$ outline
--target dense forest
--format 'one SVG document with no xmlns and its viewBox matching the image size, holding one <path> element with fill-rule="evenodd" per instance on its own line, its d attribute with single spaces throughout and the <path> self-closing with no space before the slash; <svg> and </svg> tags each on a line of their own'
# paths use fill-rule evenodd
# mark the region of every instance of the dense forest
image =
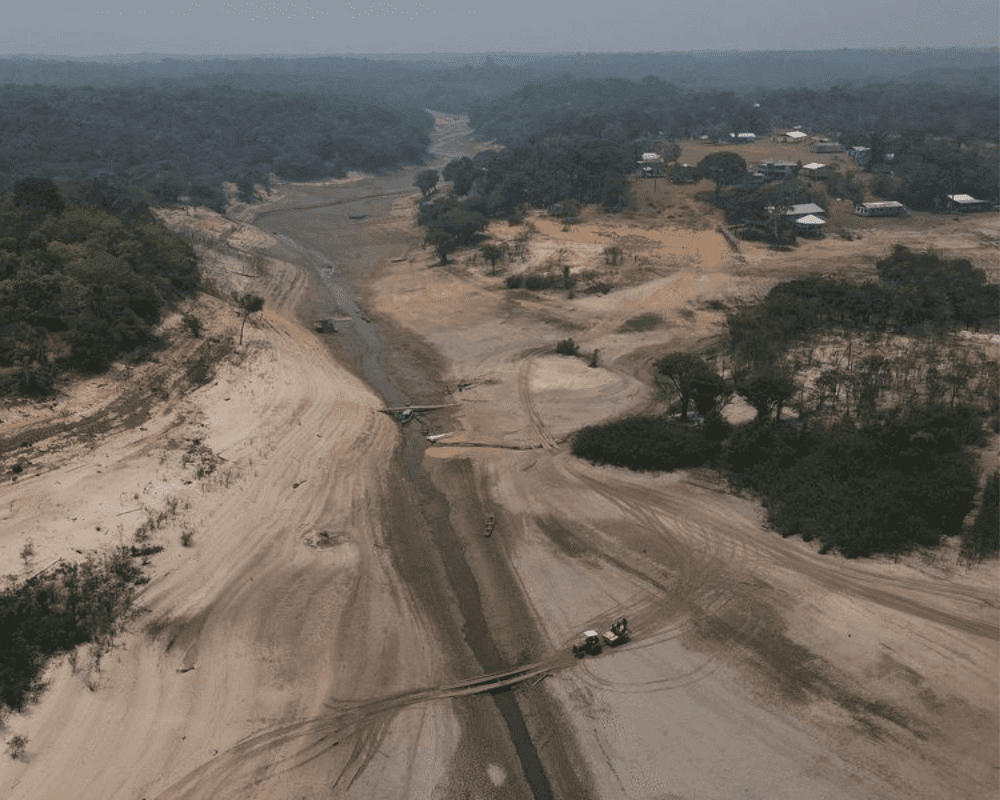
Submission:
<svg viewBox="0 0 1000 800">
<path fill-rule="evenodd" d="M 223 84 L 237 89 L 363 96 L 379 102 L 465 114 L 474 101 L 487 102 L 527 84 L 543 83 L 565 77 L 600 80 L 613 77 L 636 81 L 651 75 L 687 90 L 717 90 L 722 87 L 741 93 L 776 87 L 823 89 L 836 85 L 925 80 L 948 86 L 969 86 L 996 79 L 997 51 L 992 49 L 794 51 L 562 54 L 451 54 L 348 57 L 336 56 L 290 58 L 266 57 L 189 58 L 173 57 L 111 57 L 87 60 L 10 58 L 0 60 L 0 84 L 109 87 L 134 86 L 205 88 Z"/>
<path fill-rule="evenodd" d="M 167 204 L 186 194 L 196 203 L 221 210 L 225 205 L 222 181 L 234 182 L 244 200 L 251 200 L 255 183 L 266 186 L 271 172 L 287 180 L 310 180 L 342 176 L 350 169 L 381 171 L 420 161 L 424 157 L 434 119 L 428 113 L 414 109 L 391 109 L 354 98 L 247 91 L 224 86 L 192 89 L 116 88 L 64 88 L 10 85 L 0 88 L 0 192 L 29 176 L 76 181 L 98 176 L 111 183 L 142 188 L 155 203 Z"/>
<path fill-rule="evenodd" d="M 1000 531 L 995 528 L 995 478 L 988 479 L 977 522 L 964 525 L 979 490 L 973 448 L 985 444 L 986 428 L 1000 432 L 1000 370 L 983 350 L 955 337 L 955 331 L 997 329 L 1000 289 L 969 263 L 898 247 L 876 264 L 878 279 L 860 283 L 817 275 L 779 284 L 758 301 L 730 309 L 722 375 L 716 360 L 685 353 L 671 353 L 656 362 L 656 379 L 680 419 L 633 418 L 583 429 L 574 437 L 573 452 L 584 459 L 650 471 L 714 464 L 733 487 L 761 497 L 771 525 L 784 536 L 797 535 L 849 557 L 905 552 L 917 546 L 934 546 L 944 536 L 962 534 L 964 556 L 975 559 L 1000 549 Z M 737 394 L 757 412 L 753 421 L 731 429 L 720 410 Z M 793 410 L 794 423 L 781 420 L 784 410 Z M 687 424 L 691 404 L 697 412 L 696 422 Z"/>
<path fill-rule="evenodd" d="M 842 140 L 845 145 L 859 144 L 875 130 L 898 135 L 910 142 L 923 142 L 926 136 L 957 137 L 964 141 L 996 142 L 1000 137 L 1000 104 L 996 101 L 1000 83 L 994 70 L 992 77 L 971 85 L 949 86 L 933 83 L 883 83 L 861 87 L 834 86 L 824 90 L 784 88 L 757 91 L 745 96 L 731 90 L 689 91 L 650 75 L 637 82 L 623 79 L 585 80 L 563 78 L 546 83 L 525 86 L 488 104 L 474 104 L 469 112 L 470 123 L 480 136 L 507 144 L 528 135 L 590 136 L 613 140 L 659 137 L 676 139 L 741 131 L 770 135 L 773 129 L 800 125 L 808 130 Z"/>
<path fill-rule="evenodd" d="M 196 256 L 189 243 L 170 232 L 142 206 L 124 203 L 130 222 L 113 214 L 117 200 L 99 187 L 88 189 L 87 197 L 94 205 L 77 198 L 67 204 L 52 182 L 38 179 L 19 182 L 12 191 L 0 195 L 0 392 L 18 391 L 38 395 L 50 392 L 58 375 L 68 370 L 101 371 L 119 354 L 156 344 L 152 331 L 166 302 L 198 287 Z"/>
<path fill-rule="evenodd" d="M 913 209 L 934 210 L 943 194 L 966 193 L 995 202 L 1000 194 L 1000 161 L 994 143 L 1000 138 L 1000 104 L 995 100 L 1000 87 L 996 79 L 958 88 L 926 83 L 878 84 L 859 88 L 775 89 L 744 96 L 731 91 L 686 91 L 650 75 L 641 81 L 560 79 L 549 83 L 526 86 L 489 104 L 473 104 L 468 118 L 479 136 L 506 144 L 505 150 L 451 163 L 445 173 L 457 194 L 483 197 L 491 216 L 506 216 L 521 204 L 544 207 L 567 198 L 580 203 L 599 203 L 607 210 L 624 208 L 628 196 L 624 181 L 642 152 L 659 151 L 668 163 L 678 154 L 673 141 L 694 136 L 719 136 L 736 130 L 763 133 L 797 124 L 852 144 L 864 144 L 883 157 L 869 168 L 876 174 L 869 188 L 879 197 L 899 200 Z M 726 209 L 731 223 L 748 227 L 746 232 L 785 244 L 795 239 L 783 216 L 764 211 L 797 203 L 826 203 L 822 193 L 797 179 L 761 187 L 748 183 L 747 163 L 737 154 L 717 153 L 701 162 L 693 177 L 714 177 L 717 183 L 713 201 Z M 861 182 L 841 175 L 826 179 L 828 195 L 863 200 L 866 194 Z M 881 163 L 891 151 L 891 164 Z"/>
<path fill-rule="evenodd" d="M 520 140 L 501 150 L 485 150 L 473 157 L 454 160 L 444 170 L 444 179 L 452 181 L 454 194 L 461 196 L 471 193 L 484 200 L 484 212 L 493 217 L 509 217 L 525 206 L 544 207 L 569 199 L 579 203 L 597 203 L 607 210 L 619 210 L 625 204 L 629 187 L 626 177 L 632 170 L 639 148 L 634 143 L 616 142 L 587 136 L 553 136 L 542 138 L 530 137 Z"/>
</svg>

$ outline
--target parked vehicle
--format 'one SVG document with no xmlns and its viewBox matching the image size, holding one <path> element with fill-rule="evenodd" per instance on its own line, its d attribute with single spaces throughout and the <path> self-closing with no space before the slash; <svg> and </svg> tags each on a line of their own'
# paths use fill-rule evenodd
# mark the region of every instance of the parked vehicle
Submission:
<svg viewBox="0 0 1000 800">
<path fill-rule="evenodd" d="M 579 643 L 573 645 L 573 654 L 578 658 L 582 658 L 586 655 L 596 655 L 600 654 L 602 650 L 601 639 L 597 631 L 591 630 L 583 631 L 583 640 Z"/>
</svg>

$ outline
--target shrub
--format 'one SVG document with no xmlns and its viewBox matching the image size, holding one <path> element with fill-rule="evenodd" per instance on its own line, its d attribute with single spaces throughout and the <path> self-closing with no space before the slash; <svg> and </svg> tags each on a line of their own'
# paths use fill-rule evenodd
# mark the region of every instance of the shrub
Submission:
<svg viewBox="0 0 1000 800">
<path fill-rule="evenodd" d="M 698 428 L 658 416 L 637 416 L 606 424 L 582 428 L 573 438 L 572 451 L 574 455 L 593 463 L 627 467 L 639 471 L 669 471 L 680 468 L 700 466 L 713 460 L 719 448 L 707 439 Z"/>
<path fill-rule="evenodd" d="M 193 314 L 188 313 L 184 315 L 183 320 L 185 327 L 187 328 L 194 338 L 200 338 L 202 324 L 200 319 Z"/>
<path fill-rule="evenodd" d="M 643 332 L 652 330 L 660 326 L 664 320 L 658 313 L 648 312 L 626 320 L 616 331 L 617 333 Z"/>
<path fill-rule="evenodd" d="M 552 288 L 554 282 L 552 276 L 544 275 L 532 274 L 534 275 L 513 275 L 505 279 L 505 287 L 509 289 L 516 289 L 523 288 L 535 291 L 548 289 Z"/>
<path fill-rule="evenodd" d="M 27 737 L 20 735 L 15 735 L 8 740 L 7 744 L 8 754 L 12 760 L 17 760 L 22 757 L 26 748 L 28 741 Z"/>
<path fill-rule="evenodd" d="M 575 356 L 578 355 L 579 348 L 571 337 L 567 339 L 561 340 L 556 344 L 556 354 Z"/>
<path fill-rule="evenodd" d="M 182 530 L 181 537 L 181 543 L 183 547 L 192 547 L 194 543 L 194 529 L 185 524 Z"/>
<path fill-rule="evenodd" d="M 980 561 L 985 557 L 997 554 L 1000 549 L 1000 473 L 994 471 L 987 479 L 983 492 L 981 504 L 973 525 L 963 531 L 961 553 L 964 558 L 970 561 Z"/>
<path fill-rule="evenodd" d="M 53 568 L 33 577 L 21 586 L 0 592 L 0 631 L 4 644 L 0 651 L 0 707 L 20 710 L 45 687 L 37 680 L 50 657 L 68 651 L 85 642 L 109 643 L 119 629 L 120 621 L 132 611 L 136 585 L 142 583 L 144 577 L 140 568 L 136 566 L 128 547 L 122 546 L 99 557 L 91 557 L 81 562 L 61 562 Z"/>
</svg>

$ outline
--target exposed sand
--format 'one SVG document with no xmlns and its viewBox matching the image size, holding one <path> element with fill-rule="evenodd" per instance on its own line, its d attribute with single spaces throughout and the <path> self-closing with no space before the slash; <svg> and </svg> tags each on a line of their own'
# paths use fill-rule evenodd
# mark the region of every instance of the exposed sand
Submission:
<svg viewBox="0 0 1000 800">
<path fill-rule="evenodd" d="M 564 249 L 575 270 L 605 270 L 603 247 L 616 240 L 628 254 L 608 295 L 511 292 L 464 253 L 446 270 L 417 245 L 405 183 L 361 176 L 347 184 L 282 188 L 281 207 L 335 202 L 347 190 L 369 198 L 370 218 L 354 227 L 310 211 L 299 225 L 312 251 L 359 263 L 363 235 L 410 242 L 358 277 L 362 307 L 384 324 L 394 347 L 439 371 L 445 400 L 462 408 L 423 415 L 428 432 L 457 432 L 427 450 L 427 472 L 450 502 L 450 521 L 478 589 L 503 675 L 525 669 L 532 677 L 515 693 L 557 798 L 996 798 L 998 787 L 998 563 L 956 569 L 953 549 L 932 556 L 849 562 L 764 529 L 758 504 L 720 492 L 711 473 L 647 475 L 578 463 L 563 439 L 580 426 L 651 406 L 650 363 L 660 354 L 712 340 L 724 316 L 705 302 L 755 293 L 808 268 L 865 270 L 895 242 L 936 242 L 934 231 L 867 231 L 859 242 L 823 240 L 781 255 L 750 245 L 733 254 L 708 217 L 691 230 L 652 212 L 622 219 L 587 216 L 569 231 L 543 217 L 530 245 L 538 266 Z M 295 309 L 329 306 L 313 266 L 270 260 L 266 279 L 243 278 L 235 255 L 205 260 L 226 288 L 254 287 L 268 298 L 263 315 L 203 388 L 181 387 L 150 403 L 148 419 L 83 440 L 44 438 L 5 458 L 32 462 L 0 495 L 0 568 L 23 577 L 61 556 L 129 538 L 143 509 L 177 508 L 153 538 L 162 545 L 140 599 L 145 609 L 95 671 L 85 658 L 53 664 L 41 702 L 7 720 L 4 734 L 29 737 L 24 760 L 0 759 L 0 795 L 12 798 L 268 797 L 447 798 L 530 797 L 508 735 L 489 697 L 467 687 L 484 677 L 462 643 L 461 622 L 448 603 L 427 601 L 447 583 L 437 561 L 421 562 L 420 513 L 394 466 L 401 433 L 347 354 L 300 323 Z M 71 419 L 123 393 L 105 379 L 48 409 L 0 410 L 5 438 L 38 427 L 46 415 Z M 568 649 L 583 627 L 605 627 L 620 613 L 628 616 L 634 640 L 597 658 L 575 661 Z M 942 252 L 969 252 L 979 263 L 996 257 L 976 231 L 997 228 L 992 215 L 941 224 Z M 278 246 L 283 237 L 202 215 L 200 224 L 237 248 Z M 461 122 L 441 117 L 438 141 L 442 161 L 471 147 Z M 225 460 L 200 480 L 180 460 L 195 438 Z M 231 336 L 238 319 L 217 300 L 199 306 L 212 336 Z M 664 322 L 650 331 L 621 333 L 621 324 L 642 313 L 658 313 Z M 584 358 L 553 355 L 556 341 L 573 336 Z M 26 566 L 18 555 L 29 535 L 37 552 Z M 677 187 L 674 206 L 693 204 L 687 187 Z M 179 544 L 184 524 L 195 530 L 193 548 Z M 483 536 L 486 514 L 495 514 L 496 531 Z"/>
</svg>

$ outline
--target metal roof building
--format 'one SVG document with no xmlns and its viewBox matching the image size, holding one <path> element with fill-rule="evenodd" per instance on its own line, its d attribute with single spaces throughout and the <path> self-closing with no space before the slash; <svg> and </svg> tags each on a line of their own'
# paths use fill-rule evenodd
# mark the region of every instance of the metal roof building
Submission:
<svg viewBox="0 0 1000 800">
<path fill-rule="evenodd" d="M 897 201 L 877 201 L 873 202 L 866 202 L 860 203 L 855 206 L 855 214 L 861 216 L 900 216 L 906 213 L 906 207 Z"/>
</svg>

